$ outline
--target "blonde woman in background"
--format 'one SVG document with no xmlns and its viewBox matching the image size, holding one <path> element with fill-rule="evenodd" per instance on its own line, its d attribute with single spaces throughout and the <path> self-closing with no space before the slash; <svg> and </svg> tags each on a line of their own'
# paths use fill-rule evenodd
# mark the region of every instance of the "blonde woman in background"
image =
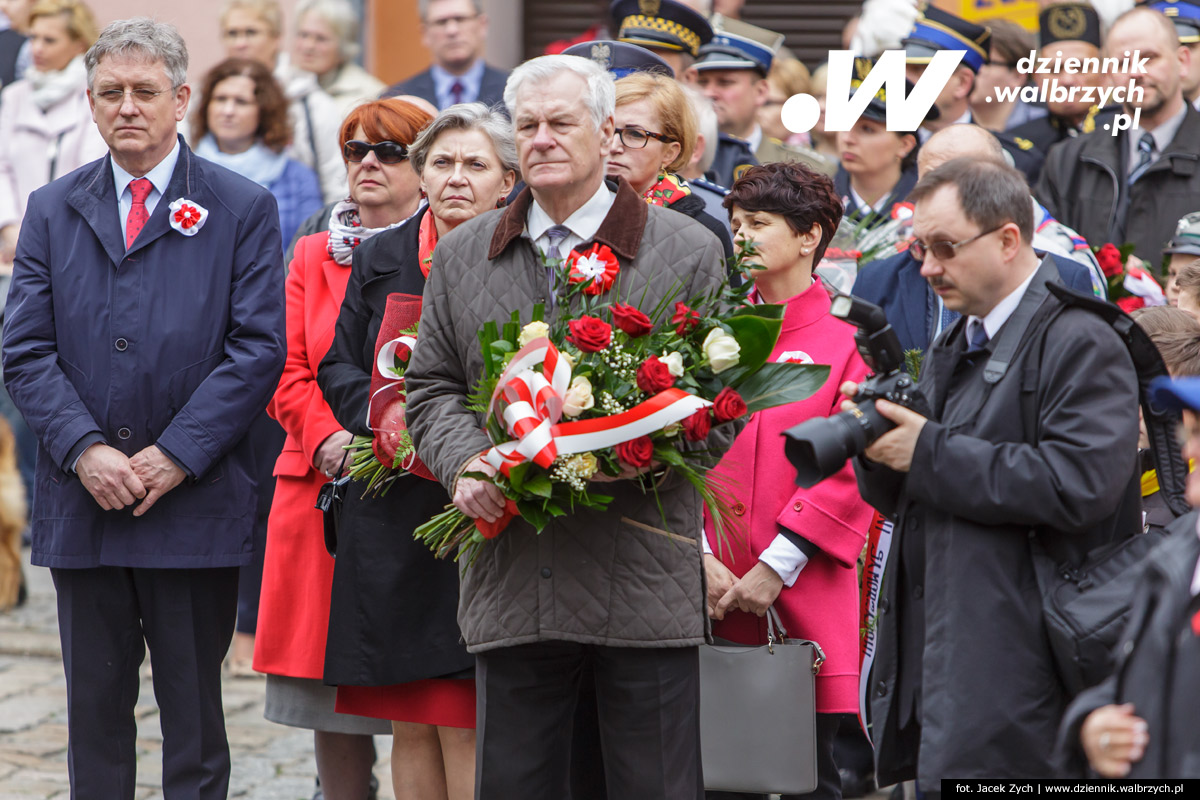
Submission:
<svg viewBox="0 0 1200 800">
<path fill-rule="evenodd" d="M 376 99 L 387 86 L 354 62 L 360 51 L 358 40 L 360 19 L 353 6 L 346 0 L 300 0 L 296 8 L 296 21 L 291 54 L 293 68 L 315 74 L 321 88 L 338 103 L 340 116 L 344 118 L 354 107 L 365 101 Z"/>
</svg>

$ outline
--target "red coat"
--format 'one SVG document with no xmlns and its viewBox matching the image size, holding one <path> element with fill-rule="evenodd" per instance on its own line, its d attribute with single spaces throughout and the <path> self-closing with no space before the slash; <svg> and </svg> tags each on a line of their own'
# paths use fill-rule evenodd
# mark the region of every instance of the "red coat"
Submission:
<svg viewBox="0 0 1200 800">
<path fill-rule="evenodd" d="M 819 280 L 804 292 L 788 301 L 782 331 L 770 360 L 828 364 L 832 368 L 825 384 L 807 400 L 755 413 L 714 471 L 727 482 L 725 492 L 734 516 L 725 533 L 724 550 L 718 549 L 711 520 L 706 513 L 706 533 L 713 551 L 739 578 L 749 571 L 776 536 L 781 524 L 818 547 L 791 587 L 785 586 L 775 604 L 790 637 L 814 640 L 822 646 L 827 658 L 816 683 L 816 706 L 819 713 L 845 713 L 858 711 L 859 642 L 857 561 L 865 545 L 872 510 L 860 497 L 851 465 L 808 490 L 794 484 L 796 471 L 785 458 L 782 431 L 815 416 L 829 416 L 840 411 L 839 386 L 846 380 L 858 381 L 869 372 L 854 347 L 853 327 L 829 314 L 830 300 Z M 766 643 L 766 619 L 734 610 L 722 622 L 714 621 L 714 636 L 744 643 Z"/>
<path fill-rule="evenodd" d="M 318 365 L 333 342 L 335 325 L 350 274 L 350 267 L 337 264 L 327 254 L 328 233 L 317 233 L 298 240 L 286 285 L 287 319 L 287 358 L 282 377 L 267 410 L 287 432 L 287 439 L 273 471 L 278 480 L 269 519 L 253 667 L 261 672 L 295 677 L 321 679 L 323 671 L 334 561 L 324 548 L 322 514 L 314 508 L 319 488 L 329 479 L 312 465 L 316 450 L 328 436 L 342 430 L 325 401 L 315 379 Z"/>
</svg>

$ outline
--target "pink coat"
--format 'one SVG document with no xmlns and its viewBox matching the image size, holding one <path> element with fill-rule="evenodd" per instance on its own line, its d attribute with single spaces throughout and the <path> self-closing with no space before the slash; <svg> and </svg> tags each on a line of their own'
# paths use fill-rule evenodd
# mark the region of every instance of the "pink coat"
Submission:
<svg viewBox="0 0 1200 800">
<path fill-rule="evenodd" d="M 5 87 L 0 96 L 0 227 L 21 222 L 29 193 L 47 183 L 103 156 L 109 151 L 92 118 L 84 87 L 44 112 L 33 102 L 33 86 L 23 79 Z M 50 176 L 52 157 L 54 161 L 54 175 Z"/>
<path fill-rule="evenodd" d="M 830 365 L 830 374 L 824 385 L 807 400 L 755 413 L 714 470 L 726 482 L 724 492 L 733 513 L 722 550 L 718 548 L 711 518 L 706 513 L 706 533 L 713 551 L 739 578 L 751 569 L 776 536 L 781 524 L 818 547 L 791 587 L 784 587 L 775 605 L 791 637 L 817 641 L 828 657 L 817 678 L 816 702 L 819 713 L 842 713 L 858 711 L 859 640 L 857 560 L 864 548 L 872 511 L 860 497 L 852 467 L 848 463 L 839 473 L 807 490 L 794 485 L 795 471 L 784 455 L 782 431 L 812 417 L 832 415 L 840 410 L 839 386 L 846 380 L 858 381 L 869 372 L 855 349 L 852 326 L 829 315 L 830 299 L 818 279 L 810 288 L 787 302 L 783 329 L 770 359 Z M 747 643 L 766 643 L 766 620 L 745 612 L 731 611 L 723 622 L 714 621 L 714 636 Z"/>
</svg>

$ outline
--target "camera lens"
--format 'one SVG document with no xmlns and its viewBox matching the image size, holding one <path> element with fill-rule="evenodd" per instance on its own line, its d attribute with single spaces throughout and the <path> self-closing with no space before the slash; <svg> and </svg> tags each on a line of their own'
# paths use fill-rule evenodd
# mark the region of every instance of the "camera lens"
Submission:
<svg viewBox="0 0 1200 800">
<path fill-rule="evenodd" d="M 785 454 L 797 470 L 796 484 L 808 489 L 839 471 L 848 459 L 861 454 L 872 441 L 895 425 L 875 411 L 873 399 L 828 418 L 813 418 L 785 431 Z"/>
</svg>

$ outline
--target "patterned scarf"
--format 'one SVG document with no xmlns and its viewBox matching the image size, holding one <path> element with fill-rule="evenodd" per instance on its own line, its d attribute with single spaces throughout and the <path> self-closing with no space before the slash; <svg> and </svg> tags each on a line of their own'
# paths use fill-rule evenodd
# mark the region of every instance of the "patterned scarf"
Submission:
<svg viewBox="0 0 1200 800">
<path fill-rule="evenodd" d="M 665 207 L 669 206 L 680 199 L 692 193 L 685 180 L 672 173 L 660 174 L 658 181 L 642 195 L 648 204 Z"/>
<path fill-rule="evenodd" d="M 328 254 L 339 265 L 351 265 L 353 250 L 364 241 L 383 231 L 395 228 L 404 223 L 406 219 L 382 228 L 367 228 L 362 225 L 357 204 L 349 200 L 343 200 L 336 204 L 332 211 L 329 223 Z"/>
<path fill-rule="evenodd" d="M 427 280 L 430 274 L 432 254 L 438 240 L 438 235 L 431 211 L 426 210 L 421 219 L 418 232 L 419 258 L 419 265 L 423 275 Z"/>
</svg>

